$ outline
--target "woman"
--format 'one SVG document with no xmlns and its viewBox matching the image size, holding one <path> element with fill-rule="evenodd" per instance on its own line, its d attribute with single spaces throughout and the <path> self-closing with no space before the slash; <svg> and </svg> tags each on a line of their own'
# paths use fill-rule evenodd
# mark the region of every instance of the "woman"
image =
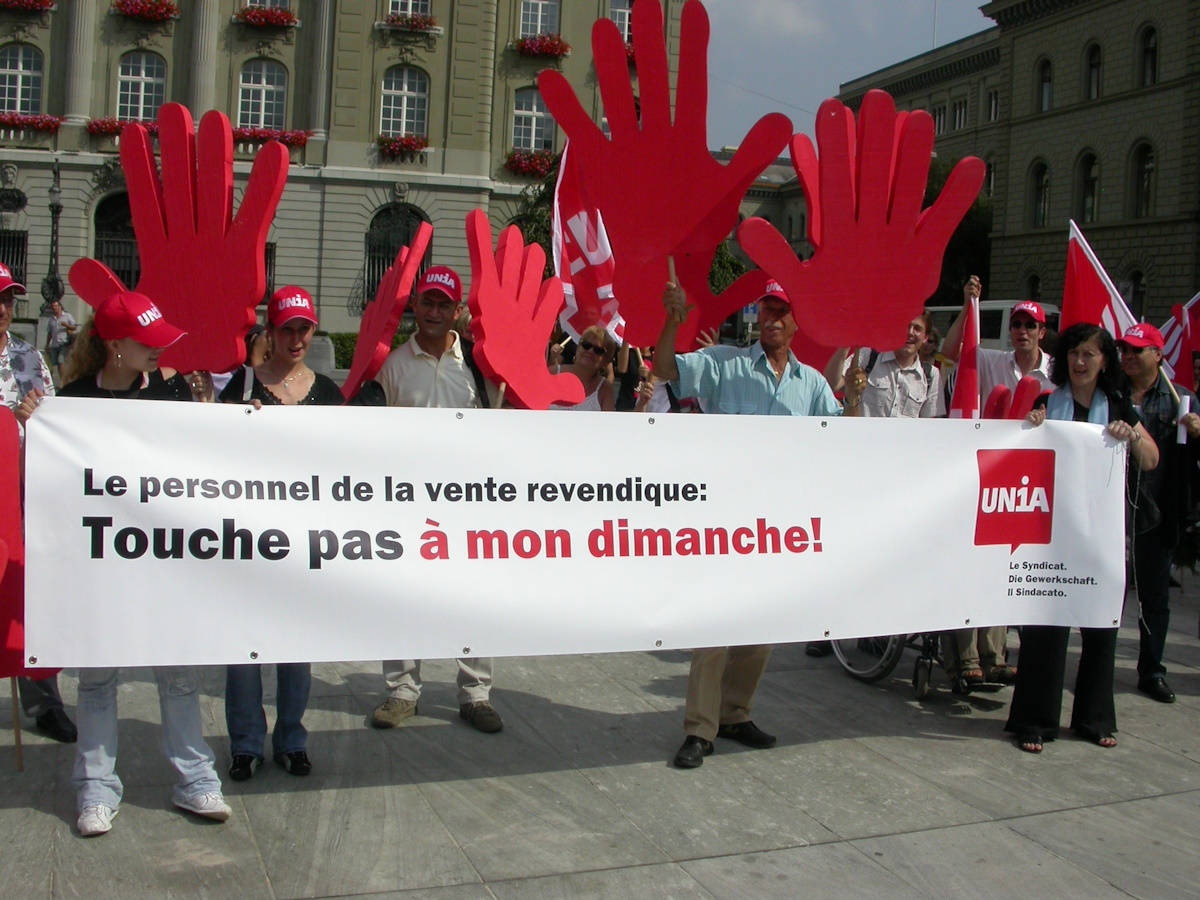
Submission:
<svg viewBox="0 0 1200 900">
<path fill-rule="evenodd" d="M 1026 420 L 1035 427 L 1048 419 L 1105 424 L 1108 435 L 1129 443 L 1132 461 L 1143 472 L 1158 466 L 1159 450 L 1140 422 L 1126 395 L 1118 390 L 1121 370 L 1114 340 L 1108 332 L 1094 325 L 1079 323 L 1068 328 L 1059 336 L 1051 377 L 1057 389 L 1039 401 Z M 1054 626 L 1026 626 L 1023 630 L 1014 697 L 1005 730 L 1015 734 L 1019 747 L 1026 752 L 1040 753 L 1044 743 L 1058 736 L 1069 628 Z M 1113 681 L 1117 628 L 1081 628 L 1082 650 L 1077 677 L 1071 727 L 1078 734 L 1108 749 L 1117 745 Z"/>
<path fill-rule="evenodd" d="M 219 397 L 225 403 L 251 403 L 259 408 L 271 405 L 342 405 L 342 392 L 332 380 L 311 370 L 304 362 L 318 322 L 311 296 L 300 287 L 285 286 L 273 295 L 268 308 L 268 334 L 273 348 L 267 360 L 256 367 L 247 366 L 235 373 Z M 249 780 L 264 759 L 267 723 L 262 701 L 261 665 L 228 665 L 226 676 L 226 716 L 233 760 L 228 775 L 235 781 Z M 311 687 L 311 665 L 307 663 L 277 663 L 276 668 L 276 722 L 272 737 L 273 759 L 294 776 L 308 776 L 312 767 L 306 751 L 307 732 L 302 722 Z"/>
<path fill-rule="evenodd" d="M 595 325 L 586 329 L 580 337 L 573 364 L 562 366 L 562 346 L 557 344 L 552 347 L 552 358 L 555 364 L 550 367 L 556 373 L 568 373 L 576 375 L 584 386 L 585 399 L 577 404 L 551 404 L 549 409 L 583 411 L 614 411 L 615 399 L 612 385 L 606 380 L 605 370 L 616 349 L 615 341 L 602 326 Z"/>
<path fill-rule="evenodd" d="M 132 291 L 109 296 L 96 310 L 94 319 L 83 328 L 84 338 L 77 341 L 67 364 L 67 382 L 58 396 L 192 401 L 193 391 L 186 378 L 172 370 L 158 368 L 159 354 L 185 335 L 182 331 L 166 322 L 150 298 Z M 84 668 L 79 670 L 77 723 L 78 739 L 72 782 L 77 791 L 78 829 L 83 837 L 108 833 L 124 790 L 115 768 L 118 741 L 117 668 Z M 198 679 L 193 667 L 154 667 L 160 702 L 163 747 L 180 780 L 173 790 L 174 805 L 203 817 L 226 822 L 232 813 L 224 800 L 213 753 L 203 736 Z M 37 407 L 38 397 L 27 397 L 29 415 Z"/>
</svg>

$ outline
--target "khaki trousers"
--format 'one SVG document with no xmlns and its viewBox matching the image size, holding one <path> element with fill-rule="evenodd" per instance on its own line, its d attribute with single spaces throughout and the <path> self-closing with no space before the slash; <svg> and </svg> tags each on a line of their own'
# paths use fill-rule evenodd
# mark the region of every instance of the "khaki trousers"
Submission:
<svg viewBox="0 0 1200 900">
<path fill-rule="evenodd" d="M 987 679 L 994 668 L 1005 665 L 1005 651 L 1007 640 L 1007 626 L 997 626 L 983 629 L 960 629 L 943 634 L 942 647 L 945 670 L 953 676 L 972 668 L 979 667 Z"/>
<path fill-rule="evenodd" d="M 685 711 L 685 733 L 711 741 L 716 737 L 719 725 L 743 723 L 750 720 L 753 697 L 767 664 L 772 649 L 771 645 L 751 645 L 738 647 L 704 648 L 694 650 L 687 691 Z"/>
</svg>

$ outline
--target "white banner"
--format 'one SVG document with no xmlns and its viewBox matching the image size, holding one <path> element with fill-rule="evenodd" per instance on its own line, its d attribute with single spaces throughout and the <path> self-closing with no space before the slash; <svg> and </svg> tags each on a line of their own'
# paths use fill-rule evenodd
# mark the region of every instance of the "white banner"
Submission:
<svg viewBox="0 0 1200 900">
<path fill-rule="evenodd" d="M 280 408 L 48 398 L 29 425 L 27 443 L 27 655 L 51 667 L 557 654 L 783 642 L 1005 624 L 1114 625 L 1124 594 L 1123 510 L 1125 451 L 1094 426 L 1051 422 L 1037 429 L 1007 421 L 890 420 L 362 408 Z"/>
</svg>

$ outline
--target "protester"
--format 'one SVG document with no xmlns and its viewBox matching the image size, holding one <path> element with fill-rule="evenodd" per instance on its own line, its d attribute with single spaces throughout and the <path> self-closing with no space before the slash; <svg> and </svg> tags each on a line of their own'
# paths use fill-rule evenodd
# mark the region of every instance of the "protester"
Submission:
<svg viewBox="0 0 1200 900">
<path fill-rule="evenodd" d="M 206 396 L 197 390 L 197 399 L 211 400 L 211 383 L 204 379 L 191 383 L 174 370 L 158 368 L 160 352 L 184 336 L 184 332 L 168 323 L 148 296 L 122 291 L 102 302 L 73 350 L 67 366 L 68 379 L 59 396 L 126 399 L 193 400 L 194 386 L 209 388 Z M 78 701 L 78 742 L 72 782 L 77 791 L 78 829 L 83 837 L 107 833 L 118 810 L 124 787 L 115 771 L 118 737 L 117 668 L 84 668 L 79 670 Z M 173 792 L 173 803 L 180 808 L 206 818 L 226 822 L 232 813 L 224 799 L 213 752 L 203 737 L 197 673 L 193 667 L 167 666 L 153 668 L 161 707 L 163 749 L 180 779 Z M 26 397 L 30 415 L 37 407 L 38 397 Z"/>
<path fill-rule="evenodd" d="M 256 369 L 268 360 L 271 350 L 271 343 L 270 336 L 266 328 L 260 324 L 255 324 L 247 333 L 244 339 L 246 353 L 245 364 Z"/>
<path fill-rule="evenodd" d="M 675 354 L 677 329 L 686 322 L 689 310 L 682 289 L 669 282 L 662 297 L 667 316 L 654 353 L 654 376 L 669 383 L 678 398 L 699 397 L 708 400 L 711 413 L 773 415 L 839 415 L 843 411 L 819 372 L 799 362 L 789 349 L 797 328 L 788 297 L 779 289 L 759 299 L 760 341 L 748 349 L 719 345 L 684 354 Z M 677 768 L 701 767 L 704 757 L 714 752 L 713 738 L 721 736 L 754 748 L 771 748 L 777 739 L 758 728 L 751 719 L 752 699 L 769 659 L 771 646 L 756 646 L 703 648 L 694 650 L 688 684 L 684 723 L 686 738 L 673 760 Z M 847 388 L 846 414 L 858 415 L 864 380 L 854 376 Z"/>
<path fill-rule="evenodd" d="M 945 415 L 940 388 L 940 372 L 932 363 L 920 358 L 931 327 L 931 314 L 924 312 L 910 322 L 905 343 L 895 350 L 882 352 L 865 348 L 859 351 L 857 359 L 850 361 L 848 348 L 840 348 L 834 352 L 826 368 L 825 377 L 834 393 L 843 389 L 845 368 L 853 366 L 852 372 L 861 371 L 866 377 L 866 385 L 861 394 L 863 417 L 928 418 Z"/>
<path fill-rule="evenodd" d="M 1055 391 L 1039 399 L 1027 419 L 1034 427 L 1049 419 L 1105 425 L 1109 436 L 1129 443 L 1131 480 L 1136 482 L 1138 473 L 1154 470 L 1160 455 L 1156 443 L 1141 424 L 1128 398 L 1118 390 L 1120 368 L 1115 344 L 1108 332 L 1097 326 L 1080 322 L 1061 333 L 1052 369 Z M 1044 742 L 1054 740 L 1058 735 L 1069 632 L 1067 626 L 1024 626 L 1014 696 L 1005 730 L 1014 734 L 1021 750 L 1040 754 Z M 1082 650 L 1075 687 L 1071 727 L 1077 734 L 1107 748 L 1116 746 L 1116 724 L 1113 685 L 1117 628 L 1081 628 Z"/>
<path fill-rule="evenodd" d="M 649 368 L 645 362 L 639 349 L 631 345 L 627 342 L 623 342 L 616 354 L 614 367 L 616 383 L 615 409 L 619 411 L 632 411 L 637 403 L 641 384 L 645 381 Z"/>
<path fill-rule="evenodd" d="M 1171 703 L 1177 698 L 1167 683 L 1163 655 L 1169 622 L 1169 586 L 1173 555 L 1196 495 L 1197 465 L 1200 455 L 1200 406 L 1194 393 L 1171 383 L 1162 370 L 1164 338 L 1154 325 L 1140 324 L 1130 327 L 1117 343 L 1123 371 L 1131 383 L 1130 398 L 1140 421 L 1159 448 L 1160 464 L 1142 476 L 1134 525 L 1133 564 L 1134 582 L 1140 605 L 1140 649 L 1138 663 L 1138 689 L 1158 702 Z M 1186 429 L 1188 440 L 1183 444 L 1176 442 L 1179 425 Z M 1179 416 L 1181 398 L 1188 401 L 1190 412 Z"/>
<path fill-rule="evenodd" d="M 615 401 L 612 385 L 604 378 L 603 369 L 611 360 L 616 347 L 614 340 L 602 325 L 592 325 L 581 334 L 573 365 L 564 366 L 561 361 L 562 346 L 556 345 L 551 348 L 552 370 L 556 373 L 567 373 L 575 375 L 583 385 L 586 399 L 576 404 L 551 404 L 549 409 L 583 411 L 614 411 Z"/>
<path fill-rule="evenodd" d="M 56 299 L 51 302 L 51 316 L 48 322 L 48 329 L 46 350 L 48 359 L 51 366 L 55 367 L 61 381 L 65 361 L 78 328 L 78 324 L 72 316 L 64 311 L 61 301 Z"/>
<path fill-rule="evenodd" d="M 489 406 L 487 383 L 475 364 L 469 344 L 451 327 L 462 310 L 462 283 L 457 273 L 447 266 L 433 266 L 420 279 L 412 305 L 417 328 L 409 340 L 391 352 L 377 376 L 389 407 L 473 408 Z M 460 717 L 481 732 L 492 733 L 502 730 L 502 721 L 489 699 L 493 676 L 492 658 L 464 658 L 458 660 L 458 696 Z M 373 712 L 370 723 L 377 728 L 392 728 L 416 713 L 421 689 L 420 660 L 385 660 L 382 667 L 389 696 Z"/>
</svg>

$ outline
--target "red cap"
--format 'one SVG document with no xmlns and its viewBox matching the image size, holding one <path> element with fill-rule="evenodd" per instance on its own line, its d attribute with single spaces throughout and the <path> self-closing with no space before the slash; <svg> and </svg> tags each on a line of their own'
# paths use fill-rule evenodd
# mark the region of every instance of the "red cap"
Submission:
<svg viewBox="0 0 1200 900">
<path fill-rule="evenodd" d="M 1116 343 L 1136 347 L 1154 347 L 1161 351 L 1165 345 L 1165 341 L 1159 329 L 1149 323 L 1141 323 L 1130 327 Z"/>
<path fill-rule="evenodd" d="M 1037 322 L 1044 325 L 1046 321 L 1045 313 L 1041 306 L 1036 302 L 1027 300 L 1015 304 L 1010 313 L 1010 318 L 1019 313 L 1024 313 L 1029 315 Z"/>
<path fill-rule="evenodd" d="M 12 277 L 11 270 L 0 262 L 0 293 L 14 287 L 18 292 L 23 293 L 27 292 L 25 286 L 15 281 Z"/>
<path fill-rule="evenodd" d="M 317 325 L 318 320 L 311 295 L 299 286 L 287 285 L 278 289 L 272 296 L 268 306 L 268 321 L 273 327 L 277 327 L 297 317 Z"/>
<path fill-rule="evenodd" d="M 187 333 L 168 323 L 152 300 L 145 295 L 130 291 L 112 294 L 95 309 L 95 326 L 98 336 L 104 341 L 132 338 L 139 343 L 152 348 L 162 349 L 171 346 Z"/>
<path fill-rule="evenodd" d="M 421 279 L 417 291 L 418 296 L 429 291 L 439 291 L 457 304 L 462 303 L 462 283 L 458 274 L 451 268 L 447 266 L 433 266 L 428 269 Z"/>
<path fill-rule="evenodd" d="M 775 279 L 768 282 L 763 295 L 759 299 L 759 301 L 770 299 L 776 299 L 788 304 L 790 308 L 790 301 L 787 295 L 779 283 Z"/>
</svg>

